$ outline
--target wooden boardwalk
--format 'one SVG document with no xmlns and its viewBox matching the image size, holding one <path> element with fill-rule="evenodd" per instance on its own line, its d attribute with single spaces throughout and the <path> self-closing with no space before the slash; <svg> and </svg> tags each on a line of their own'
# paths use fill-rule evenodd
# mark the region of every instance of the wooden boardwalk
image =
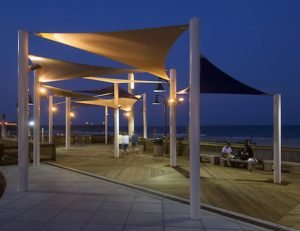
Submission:
<svg viewBox="0 0 300 231">
<path fill-rule="evenodd" d="M 209 164 L 201 164 L 201 201 L 204 203 L 236 212 L 296 228 L 300 228 L 300 174 L 283 174 L 283 185 L 276 185 L 272 183 L 273 173 L 259 170 L 250 174 L 246 169 L 222 167 Z M 178 168 L 172 168 L 168 166 L 170 160 L 166 157 L 153 157 L 150 153 L 138 154 L 131 154 L 118 159 L 113 158 L 113 149 L 111 145 L 77 145 L 72 147 L 70 151 L 66 151 L 62 148 L 57 148 L 57 159 L 56 163 L 128 183 L 145 187 L 184 198 L 189 198 L 189 181 L 188 176 L 189 162 L 186 157 L 178 157 Z"/>
</svg>

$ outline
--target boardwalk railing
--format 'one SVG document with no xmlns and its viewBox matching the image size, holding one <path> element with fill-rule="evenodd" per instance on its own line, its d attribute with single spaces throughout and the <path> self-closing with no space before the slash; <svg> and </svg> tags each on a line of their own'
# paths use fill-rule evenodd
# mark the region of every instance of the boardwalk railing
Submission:
<svg viewBox="0 0 300 231">
<path fill-rule="evenodd" d="M 17 164 L 18 160 L 18 150 L 17 141 L 13 139 L 7 139 L 5 140 L 1 140 L 0 147 L 0 165 L 10 165 Z M 42 143 L 40 147 L 40 155 L 41 161 L 48 161 L 50 160 L 55 161 L 56 159 L 56 148 L 54 144 L 52 144 Z M 33 159 L 32 155 L 33 151 L 33 147 L 32 142 L 29 142 L 29 154 L 28 158 L 31 163 Z"/>
<path fill-rule="evenodd" d="M 262 160 L 273 160 L 273 146 L 263 146 L 253 145 L 254 156 Z M 293 162 L 300 162 L 300 148 L 290 147 L 282 147 L 282 161 Z M 220 154 L 224 144 L 212 142 L 202 142 L 200 146 L 201 153 L 214 155 Z M 189 145 L 187 141 L 177 140 L 177 155 L 189 155 Z M 153 151 L 153 140 L 148 139 L 146 142 L 146 149 L 149 153 Z M 233 153 L 236 153 L 243 148 L 243 144 L 232 144 Z M 164 140 L 163 147 L 164 153 L 167 154 L 169 153 L 169 142 Z"/>
<path fill-rule="evenodd" d="M 290 147 L 282 147 L 281 151 L 282 153 L 282 158 L 281 156 L 282 161 L 295 162 L 300 162 L 300 148 Z M 271 146 L 265 146 L 253 145 L 254 156 L 257 158 L 264 160 L 273 160 L 273 147 Z M 201 151 L 202 153 L 211 154 L 220 154 L 223 146 L 224 146 L 224 144 L 212 143 L 204 143 L 204 141 L 202 145 L 201 143 Z M 233 153 L 236 153 L 243 148 L 243 144 L 232 144 Z"/>
</svg>

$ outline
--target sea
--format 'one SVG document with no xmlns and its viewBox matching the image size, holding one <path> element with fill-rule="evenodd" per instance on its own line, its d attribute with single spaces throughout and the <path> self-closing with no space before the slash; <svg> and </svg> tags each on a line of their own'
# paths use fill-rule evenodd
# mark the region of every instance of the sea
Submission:
<svg viewBox="0 0 300 231">
<path fill-rule="evenodd" d="M 201 141 L 219 142 L 223 143 L 227 142 L 242 143 L 246 140 L 250 140 L 253 144 L 271 146 L 273 142 L 273 129 L 272 125 L 210 125 L 208 126 L 201 126 L 200 131 L 201 137 Z M 300 125 L 283 125 L 281 129 L 282 135 L 282 147 L 300 147 Z M 104 125 L 71 125 L 71 133 L 74 135 L 104 135 Z M 164 136 L 164 126 L 148 126 L 148 138 L 159 138 Z M 182 139 L 188 139 L 188 126 L 177 126 L 177 138 Z M 59 135 L 64 135 L 65 128 L 64 125 L 54 126 L 54 134 Z M 135 131 L 139 136 L 143 136 L 143 127 L 139 126 L 135 126 Z M 16 135 L 16 126 L 12 127 L 7 127 L 8 133 L 12 135 Z M 120 132 L 123 133 L 128 131 L 127 127 L 120 126 Z M 114 127 L 109 127 L 108 131 L 110 135 L 113 135 Z M 44 127 L 45 135 L 48 130 L 48 126 L 42 126 L 43 129 Z M 166 136 L 170 135 L 168 127 L 166 129 Z"/>
<path fill-rule="evenodd" d="M 221 125 L 212 125 L 210 126 L 201 126 L 200 131 L 202 141 L 221 142 L 228 142 L 243 143 L 247 139 L 253 143 L 259 145 L 272 145 L 273 141 L 273 129 L 272 125 Z M 283 125 L 281 129 L 282 135 L 282 146 L 287 147 L 300 147 L 300 125 Z M 104 135 L 104 125 L 72 125 L 72 134 L 85 135 L 89 134 L 94 135 Z M 148 138 L 158 138 L 164 136 L 164 126 L 148 126 Z M 177 138 L 187 139 L 188 130 L 188 126 L 177 126 Z M 64 126 L 54 126 L 54 132 L 58 134 L 64 134 Z M 135 127 L 135 131 L 139 136 L 143 136 L 143 127 L 138 126 Z M 120 132 L 128 132 L 127 127 L 120 127 Z M 109 127 L 109 134 L 113 135 L 113 127 Z M 169 131 L 168 126 L 166 130 L 166 135 L 169 136 Z M 45 131 L 47 128 L 45 125 Z"/>
</svg>

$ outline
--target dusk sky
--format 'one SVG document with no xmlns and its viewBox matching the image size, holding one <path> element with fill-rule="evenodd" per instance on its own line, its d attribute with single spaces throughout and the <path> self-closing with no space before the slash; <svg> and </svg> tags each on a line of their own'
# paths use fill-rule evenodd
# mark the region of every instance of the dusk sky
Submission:
<svg viewBox="0 0 300 231">
<path fill-rule="evenodd" d="M 0 9 L 1 41 L 0 48 L 2 52 L 1 61 L 0 113 L 6 113 L 9 121 L 16 121 L 17 81 L 17 32 L 20 28 L 30 32 L 100 32 L 137 29 L 173 25 L 188 24 L 190 18 L 195 16 L 200 18 L 201 28 L 200 52 L 221 69 L 233 77 L 253 87 L 269 93 L 282 93 L 282 124 L 300 124 L 300 67 L 299 63 L 300 47 L 300 1 L 296 0 L 209 0 L 163 1 L 113 0 L 109 1 L 97 0 L 75 0 L 71 1 L 61 0 L 26 1 L 8 0 L 1 2 Z M 220 95 L 207 95 L 201 94 L 201 123 L 205 125 L 259 125 L 272 124 L 272 97 L 268 96 Z M 123 64 L 92 54 L 30 35 L 29 46 L 31 54 L 94 65 L 118 67 L 125 67 Z M 177 68 L 177 86 L 178 90 L 188 86 L 189 76 L 188 30 L 177 41 L 168 56 L 165 68 Z M 163 105 L 151 105 L 154 98 L 153 90 L 156 85 L 137 85 L 135 92 L 140 93 L 147 92 L 148 100 L 148 116 L 150 125 L 163 125 Z M 77 116 L 73 123 L 82 124 L 87 121 L 97 123 L 102 123 L 104 119 L 104 108 L 89 108 L 75 109 Z M 79 90 L 85 90 L 105 87 L 107 84 L 86 80 L 64 81 L 51 84 L 66 89 Z M 177 125 L 188 125 L 188 97 L 186 103 L 178 106 Z M 54 124 L 64 124 L 64 108 L 60 107 L 54 119 Z M 136 125 L 142 125 L 141 101 L 136 105 Z M 47 125 L 47 100 L 42 102 L 42 123 Z M 145 75 L 137 74 L 136 78 L 142 79 Z M 110 124 L 113 120 L 111 111 Z M 32 90 L 32 75 L 30 80 Z M 121 124 L 125 124 L 124 117 Z M 156 81 L 156 76 L 151 78 Z M 122 85 L 124 89 L 128 85 Z"/>
</svg>

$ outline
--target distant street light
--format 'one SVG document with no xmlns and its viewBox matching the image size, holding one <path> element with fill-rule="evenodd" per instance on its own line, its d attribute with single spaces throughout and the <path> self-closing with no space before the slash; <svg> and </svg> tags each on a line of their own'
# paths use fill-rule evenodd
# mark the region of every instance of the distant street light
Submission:
<svg viewBox="0 0 300 231">
<path fill-rule="evenodd" d="M 53 106 L 51 109 L 52 112 L 57 112 L 58 109 L 56 109 L 58 108 Z"/>
<path fill-rule="evenodd" d="M 70 116 L 71 118 L 75 118 L 75 113 L 74 112 L 70 112 Z"/>
<path fill-rule="evenodd" d="M 166 138 L 166 127 L 167 115 L 166 111 L 167 113 L 167 108 L 168 104 L 174 103 L 178 104 L 182 104 L 184 102 L 184 98 L 182 97 L 178 98 L 176 102 L 173 101 L 175 100 L 167 100 L 165 96 L 161 95 L 155 95 L 155 99 L 153 103 L 151 104 L 156 105 L 161 104 L 158 98 L 161 97 L 162 97 L 163 101 L 162 102 L 164 106 L 164 135 Z"/>
<path fill-rule="evenodd" d="M 41 95 L 46 95 L 47 93 L 47 92 L 46 88 L 42 87 L 40 87 L 39 91 Z"/>
<path fill-rule="evenodd" d="M 125 112 L 123 115 L 128 118 L 130 114 L 130 112 Z"/>
</svg>

